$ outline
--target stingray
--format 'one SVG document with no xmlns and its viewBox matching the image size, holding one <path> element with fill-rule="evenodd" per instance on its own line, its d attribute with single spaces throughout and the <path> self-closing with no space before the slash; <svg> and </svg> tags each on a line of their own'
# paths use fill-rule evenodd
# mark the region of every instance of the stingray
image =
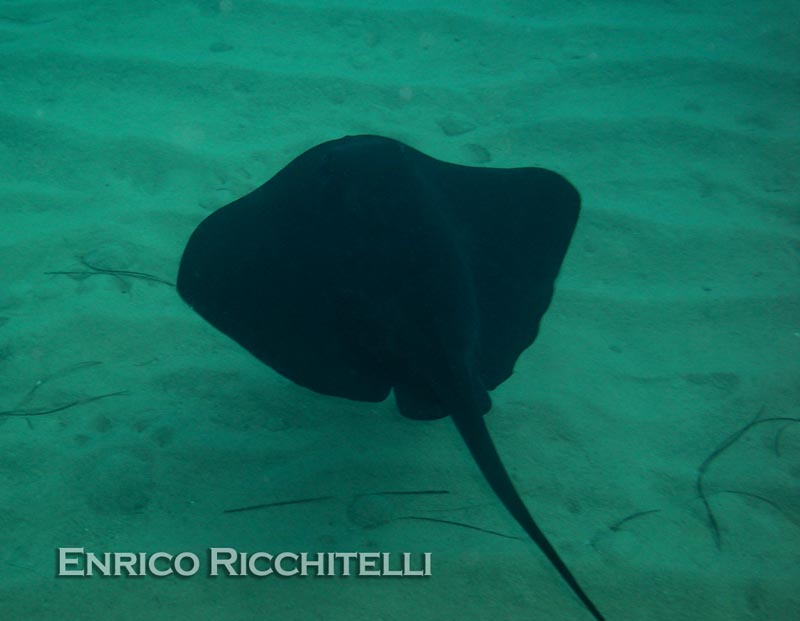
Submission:
<svg viewBox="0 0 800 621">
<path fill-rule="evenodd" d="M 451 417 L 488 484 L 596 620 L 603 618 L 531 516 L 508 475 L 482 418 L 491 408 L 490 392 L 511 376 L 517 357 L 535 341 L 578 217 L 581 199 L 575 188 L 559 174 L 542 168 L 478 168 L 443 162 L 390 138 L 362 135 L 325 142 L 299 155 L 262 186 L 212 213 L 193 232 L 181 259 L 177 287 L 182 298 L 203 318 L 286 378 L 317 393 L 361 401 L 380 402 L 392 392 L 401 415 L 426 420 Z"/>
</svg>

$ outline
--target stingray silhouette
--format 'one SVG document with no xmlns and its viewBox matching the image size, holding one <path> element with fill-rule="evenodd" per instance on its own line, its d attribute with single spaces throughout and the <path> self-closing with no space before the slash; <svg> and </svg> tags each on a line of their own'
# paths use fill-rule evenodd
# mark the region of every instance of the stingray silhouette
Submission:
<svg viewBox="0 0 800 621">
<path fill-rule="evenodd" d="M 581 199 L 575 188 L 559 174 L 540 168 L 476 168 L 439 161 L 393 139 L 364 135 L 325 142 L 301 154 L 262 186 L 211 214 L 194 231 L 184 251 L 179 270 L 178 292 L 201 316 L 286 378 L 318 393 L 364 401 L 383 401 L 393 389 L 400 414 L 417 420 L 451 417 L 490 487 L 596 619 L 604 619 L 531 516 L 510 479 L 482 418 L 492 405 L 488 392 L 511 376 L 517 357 L 536 339 L 541 319 L 552 299 L 554 284 L 577 222 Z"/>
</svg>

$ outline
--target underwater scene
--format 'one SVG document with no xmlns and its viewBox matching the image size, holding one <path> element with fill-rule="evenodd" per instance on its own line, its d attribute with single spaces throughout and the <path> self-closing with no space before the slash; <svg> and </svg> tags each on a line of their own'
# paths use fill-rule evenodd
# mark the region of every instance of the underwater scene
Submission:
<svg viewBox="0 0 800 621">
<path fill-rule="evenodd" d="M 289 620 L 793 621 L 800 617 L 800 24 L 797 2 L 470 0 L 98 0 L 0 0 L 0 593 L 0 618 L 35 620 Z"/>
</svg>

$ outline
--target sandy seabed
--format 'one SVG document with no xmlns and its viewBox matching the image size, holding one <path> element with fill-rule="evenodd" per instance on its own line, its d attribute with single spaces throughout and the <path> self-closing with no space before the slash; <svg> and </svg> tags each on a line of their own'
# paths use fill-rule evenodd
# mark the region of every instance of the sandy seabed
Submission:
<svg viewBox="0 0 800 621">
<path fill-rule="evenodd" d="M 756 425 L 707 465 L 703 482 L 720 531 L 718 546 L 695 486 L 700 466 L 722 442 L 754 418 L 800 418 L 800 296 L 798 190 L 800 119 L 800 9 L 796 2 L 659 2 L 253 1 L 34 1 L 0 2 L 0 413 L 0 598 L 5 619 L 150 619 L 586 619 L 590 618 L 531 542 L 407 517 L 443 518 L 517 536 L 518 528 L 489 491 L 449 421 L 420 423 L 399 418 L 392 403 L 358 404 L 311 394 L 276 375 L 199 319 L 167 284 L 133 276 L 48 274 L 98 268 L 143 272 L 173 282 L 184 243 L 206 214 L 258 186 L 303 150 L 328 139 L 361 132 L 392 136 L 442 160 L 471 165 L 540 166 L 560 171 L 581 190 L 584 210 L 539 339 L 520 359 L 514 377 L 496 390 L 488 425 L 532 513 L 609 620 L 795 620 L 800 607 L 800 425 L 777 421 Z M 197 551 L 223 546 L 244 550 L 432 552 L 432 577 L 397 579 L 54 578 L 58 546 L 80 546 L 93 551 Z M 224 509 L 317 496 L 328 500 L 236 513 Z M 448 490 L 448 494 L 361 496 L 391 490 Z M 69 406 L 41 416 L 7 416 Z"/>
</svg>

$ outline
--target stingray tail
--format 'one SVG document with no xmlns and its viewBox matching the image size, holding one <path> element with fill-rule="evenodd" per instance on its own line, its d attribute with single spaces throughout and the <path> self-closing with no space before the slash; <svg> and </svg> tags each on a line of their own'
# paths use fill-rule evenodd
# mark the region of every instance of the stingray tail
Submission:
<svg viewBox="0 0 800 621">
<path fill-rule="evenodd" d="M 507 509 L 537 545 L 584 605 L 597 621 L 604 621 L 604 617 L 583 590 L 560 556 L 533 519 L 514 486 L 502 462 L 486 426 L 482 415 L 475 411 L 475 407 L 461 407 L 454 411 L 451 415 L 461 435 L 489 485 Z"/>
</svg>

